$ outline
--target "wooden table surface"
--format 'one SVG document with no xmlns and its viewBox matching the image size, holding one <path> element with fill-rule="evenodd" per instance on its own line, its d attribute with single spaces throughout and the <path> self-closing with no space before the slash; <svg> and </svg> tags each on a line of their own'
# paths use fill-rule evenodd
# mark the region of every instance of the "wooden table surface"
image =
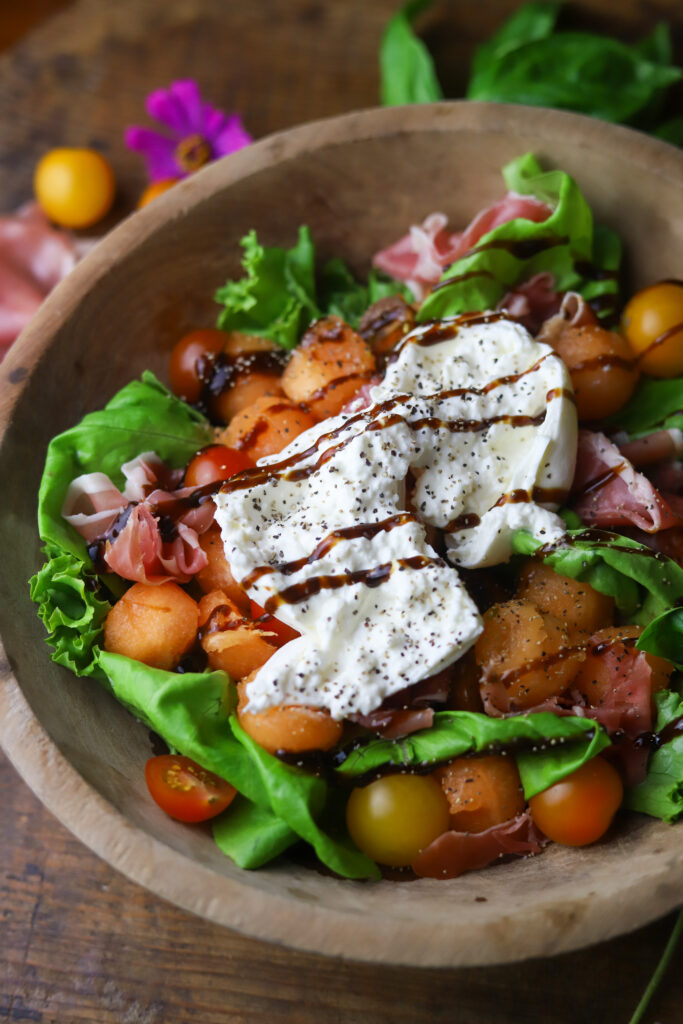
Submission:
<svg viewBox="0 0 683 1024">
<path fill-rule="evenodd" d="M 673 916 L 624 937 L 581 952 L 512 966 L 459 970 L 384 969 L 295 953 L 248 939 L 188 915 L 129 882 L 91 854 L 45 811 L 0 753 L 0 804 L 3 808 L 0 850 L 0 1020 L 100 1024 L 172 1024 L 264 1021 L 268 1024 L 453 1024 L 553 1024 L 628 1021 L 670 933 Z M 176 78 L 196 77 L 210 103 L 240 112 L 255 138 L 299 122 L 377 103 L 376 51 L 381 30 L 398 0 L 252 0 L 251 4 L 221 0 L 29 0 L 21 5 L 4 2 L 0 16 L 0 48 L 8 45 L 40 18 L 61 9 L 0 55 L 0 202 L 6 211 L 29 198 L 33 164 L 46 149 L 58 145 L 93 145 L 110 157 L 119 182 L 119 197 L 108 226 L 130 211 L 145 182 L 141 161 L 122 146 L 123 126 L 144 121 L 144 95 Z M 513 0 L 481 3 L 441 3 L 422 23 L 449 96 L 462 94 L 472 49 L 518 4 Z M 572 23 L 635 39 L 661 16 L 671 21 L 679 63 L 683 49 L 683 11 L 678 0 L 603 1 L 569 6 Z M 680 954 L 645 1017 L 648 1023 L 675 1024 L 683 1019 L 683 978 Z"/>
</svg>

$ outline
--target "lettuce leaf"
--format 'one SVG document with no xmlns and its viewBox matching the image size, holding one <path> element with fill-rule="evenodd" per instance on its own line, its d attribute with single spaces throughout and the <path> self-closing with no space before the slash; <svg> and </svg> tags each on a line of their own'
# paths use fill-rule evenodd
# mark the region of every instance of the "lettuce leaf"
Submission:
<svg viewBox="0 0 683 1024">
<path fill-rule="evenodd" d="M 405 5 L 389 20 L 382 37 L 379 54 L 380 72 L 380 102 L 384 105 L 398 105 L 433 102 L 443 99 L 443 93 L 439 84 L 432 59 L 425 45 L 413 32 L 412 23 L 420 13 L 433 4 L 433 0 L 413 0 Z"/>
<path fill-rule="evenodd" d="M 631 622 L 647 625 L 677 604 L 683 601 L 683 569 L 671 559 L 661 554 L 654 556 L 650 549 L 629 538 L 604 531 L 579 529 L 567 531 L 568 543 L 566 547 L 558 547 L 544 557 L 543 561 L 561 574 L 588 583 L 597 590 L 614 598 L 618 609 Z M 539 550 L 543 544 L 526 531 L 517 531 L 513 538 L 513 552 L 530 556 Z"/>
<path fill-rule="evenodd" d="M 144 372 L 141 381 L 133 381 L 116 394 L 103 410 L 87 414 L 80 423 L 54 438 L 49 445 L 38 497 L 38 522 L 41 539 L 51 548 L 71 555 L 85 564 L 89 563 L 85 542 L 62 517 L 61 510 L 66 491 L 72 480 L 82 474 L 97 471 L 105 473 L 116 486 L 123 487 L 124 481 L 120 466 L 145 451 L 154 451 L 172 467 L 183 466 L 197 450 L 211 441 L 211 427 L 202 415 L 169 392 L 151 372 Z"/>
<path fill-rule="evenodd" d="M 275 858 L 297 842 L 298 838 L 283 819 L 279 818 L 271 811 L 250 801 L 238 794 L 226 812 L 215 819 L 212 824 L 213 837 L 220 850 L 229 857 L 240 867 L 246 869 L 257 869 Z"/>
<path fill-rule="evenodd" d="M 607 425 L 625 431 L 633 439 L 660 429 L 678 428 L 683 430 L 683 377 L 660 379 L 643 376 L 632 398 L 624 407 L 606 421 Z"/>
<path fill-rule="evenodd" d="M 237 281 L 230 281 L 216 291 L 214 300 L 225 307 L 218 316 L 217 326 L 227 331 L 238 331 L 267 337 L 288 350 L 294 348 L 309 322 L 322 314 L 315 296 L 315 249 L 308 227 L 302 226 L 299 230 L 297 243 L 291 248 L 265 247 L 259 243 L 254 229 L 241 241 L 244 251 L 243 266 L 247 276 Z"/>
<path fill-rule="evenodd" d="M 671 822 L 683 815 L 683 731 L 658 748 L 650 759 L 647 778 L 640 784 L 628 790 L 625 799 L 625 805 L 631 809 Z M 657 707 L 656 732 L 661 732 L 665 727 L 683 716 L 683 701 L 680 694 L 673 691 L 662 691 L 654 697 Z"/>
<path fill-rule="evenodd" d="M 261 811 L 242 811 L 236 825 L 218 829 L 223 844 L 235 849 L 245 865 L 250 861 L 264 863 L 263 857 L 274 856 L 300 837 L 312 845 L 321 861 L 338 874 L 349 878 L 380 877 L 375 863 L 358 851 L 343 834 L 339 839 L 324 832 L 316 822 L 327 802 L 328 786 L 323 779 L 282 762 L 257 745 L 241 728 L 232 712 L 236 702 L 236 690 L 229 677 L 222 671 L 180 674 L 152 668 L 117 654 L 101 651 L 98 661 L 110 680 L 114 694 L 129 710 L 165 739 L 170 746 L 226 780 Z M 254 840 L 254 830 L 262 827 L 269 833 Z M 247 839 L 251 835 L 251 854 Z"/>
<path fill-rule="evenodd" d="M 517 218 L 499 226 L 484 235 L 478 244 L 445 271 L 438 286 L 427 297 L 420 307 L 417 320 L 425 321 L 477 310 L 493 309 L 510 289 L 540 272 L 552 272 L 556 291 L 578 290 L 587 301 L 618 295 L 617 272 L 621 257 L 621 245 L 617 236 L 607 228 L 595 229 L 591 211 L 576 182 L 567 173 L 557 170 L 543 173 L 534 155 L 527 153 L 508 164 L 502 171 L 507 189 L 534 196 L 552 206 L 553 212 L 545 222 L 537 223 L 524 218 Z"/>
<path fill-rule="evenodd" d="M 38 606 L 38 613 L 49 633 L 46 642 L 54 648 L 51 658 L 76 674 L 105 678 L 97 663 L 98 649 L 97 644 L 101 636 L 104 620 L 111 606 L 107 600 L 100 597 L 97 579 L 88 572 L 85 565 L 70 553 L 54 554 L 30 581 L 30 597 Z"/>
<path fill-rule="evenodd" d="M 681 70 L 671 65 L 671 45 L 667 27 L 661 24 L 650 37 L 633 47 L 608 37 L 586 32 L 553 31 L 559 5 L 547 3 L 531 3 L 521 7 L 492 39 L 476 52 L 467 93 L 467 99 L 519 103 L 573 110 L 614 122 L 627 122 L 651 113 L 667 87 L 681 79 Z"/>
<path fill-rule="evenodd" d="M 495 751 L 501 747 L 532 746 L 530 750 L 520 749 L 516 755 L 526 799 L 551 785 L 610 745 L 610 740 L 599 725 L 592 720 L 570 716 L 560 717 L 547 711 L 497 720 L 476 712 L 448 711 L 435 713 L 433 727 L 395 741 L 384 739 L 372 740 L 355 749 L 351 749 L 335 770 L 339 775 L 354 778 L 372 772 L 382 766 L 389 765 L 425 768 L 465 754 Z"/>
<path fill-rule="evenodd" d="M 265 247 L 259 243 L 254 230 L 241 241 L 245 251 L 243 265 L 247 276 L 237 281 L 230 281 L 216 291 L 215 300 L 225 308 L 219 314 L 217 322 L 219 328 L 265 336 L 288 350 L 294 348 L 311 321 L 324 315 L 338 315 L 353 327 L 357 326 L 362 315 L 371 303 L 387 295 L 402 294 L 412 302 L 413 296 L 405 285 L 375 270 L 371 271 L 366 285 L 360 284 L 340 258 L 331 259 L 322 269 L 318 284 L 315 277 L 315 248 L 308 227 L 299 228 L 298 242 L 293 248 Z"/>
</svg>

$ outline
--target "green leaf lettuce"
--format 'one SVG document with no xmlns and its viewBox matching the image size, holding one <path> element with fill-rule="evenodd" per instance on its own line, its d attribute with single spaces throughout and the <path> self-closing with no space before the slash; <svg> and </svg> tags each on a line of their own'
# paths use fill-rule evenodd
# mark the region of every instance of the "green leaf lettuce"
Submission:
<svg viewBox="0 0 683 1024">
<path fill-rule="evenodd" d="M 566 172 L 555 170 L 543 173 L 534 155 L 528 153 L 509 163 L 502 171 L 507 189 L 526 195 L 531 195 L 548 204 L 553 211 L 549 218 L 539 223 L 523 218 L 515 218 L 486 233 L 477 244 L 445 271 L 439 283 L 421 305 L 417 319 L 423 321 L 456 315 L 469 311 L 493 309 L 510 289 L 540 272 L 551 272 L 557 292 L 578 291 L 587 301 L 616 295 L 618 288 L 616 274 L 621 258 L 621 247 L 618 237 L 606 228 L 595 229 L 590 208 L 575 181 Z"/>
</svg>

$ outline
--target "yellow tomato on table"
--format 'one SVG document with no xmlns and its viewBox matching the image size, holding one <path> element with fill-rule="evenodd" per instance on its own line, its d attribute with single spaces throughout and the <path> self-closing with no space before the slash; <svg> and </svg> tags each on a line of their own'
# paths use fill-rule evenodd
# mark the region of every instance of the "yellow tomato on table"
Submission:
<svg viewBox="0 0 683 1024">
<path fill-rule="evenodd" d="M 82 148 L 59 148 L 50 151 L 42 157 L 37 166 L 34 177 L 34 189 L 37 201 L 48 218 L 60 226 L 77 229 L 91 226 L 103 218 L 110 210 L 115 196 L 115 182 L 113 172 L 107 160 L 94 150 Z"/>
</svg>

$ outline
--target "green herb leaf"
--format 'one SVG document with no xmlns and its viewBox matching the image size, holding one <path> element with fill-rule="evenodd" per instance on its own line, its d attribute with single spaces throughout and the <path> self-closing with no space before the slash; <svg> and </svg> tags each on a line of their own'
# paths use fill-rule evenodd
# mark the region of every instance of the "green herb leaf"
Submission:
<svg viewBox="0 0 683 1024">
<path fill-rule="evenodd" d="M 618 289 L 616 274 L 620 261 L 621 247 L 617 235 L 605 228 L 595 231 L 591 211 L 576 182 L 562 170 L 543 173 L 533 154 L 525 154 L 502 169 L 507 188 L 525 195 L 532 195 L 548 204 L 554 211 L 546 221 L 539 223 L 520 217 L 501 225 L 484 235 L 477 245 L 446 270 L 437 286 L 424 301 L 418 313 L 419 321 L 437 319 L 470 311 L 493 309 L 510 288 L 544 270 L 552 273 L 556 291 L 578 290 L 587 301 L 608 295 L 616 297 Z"/>
<path fill-rule="evenodd" d="M 589 584 L 597 590 L 614 598 L 617 606 L 628 621 L 646 625 L 683 600 L 683 569 L 677 563 L 663 555 L 654 556 L 650 549 L 629 538 L 604 531 L 568 530 L 568 546 L 559 546 L 544 557 L 543 561 L 554 568 L 558 573 Z M 517 531 L 513 538 L 513 552 L 530 556 L 543 545 L 526 531 Z"/>
<path fill-rule="evenodd" d="M 516 755 L 527 799 L 551 785 L 611 744 L 608 737 L 597 723 L 589 719 L 567 716 L 562 718 L 547 712 L 496 719 L 474 712 L 436 712 L 432 727 L 395 741 L 380 739 L 351 750 L 336 770 L 341 775 L 352 777 L 362 776 L 386 765 L 425 768 L 465 754 L 491 752 L 503 747 L 530 745 L 537 749 L 520 751 Z"/>
<path fill-rule="evenodd" d="M 340 875 L 353 878 L 380 877 L 376 865 L 353 847 L 347 838 L 334 838 L 321 830 L 316 821 L 326 805 L 328 788 L 324 780 L 287 764 L 272 756 L 244 733 L 232 712 L 236 702 L 236 690 L 229 677 L 222 671 L 181 674 L 154 669 L 128 658 L 108 652 L 100 652 L 99 663 L 109 678 L 115 696 L 139 718 L 165 739 L 170 746 L 232 784 L 242 795 L 261 809 L 261 813 L 242 811 L 241 827 L 220 829 L 224 844 L 231 844 L 244 860 L 263 860 L 269 849 L 273 857 L 298 837 L 312 844 L 320 860 Z M 268 829 L 268 836 L 255 844 L 247 835 L 247 826 L 253 830 L 259 821 Z M 273 818 L 278 818 L 284 825 L 276 825 Z M 253 852 L 247 853 L 250 840 Z"/>
<path fill-rule="evenodd" d="M 340 317 L 353 328 L 357 327 L 363 314 L 371 304 L 383 298 L 399 294 L 410 302 L 415 301 L 412 292 L 404 284 L 373 268 L 369 274 L 367 285 L 363 285 L 356 280 L 343 260 L 336 258 L 327 262 L 321 272 L 319 289 L 321 305 L 327 315 L 336 315 Z"/>
<path fill-rule="evenodd" d="M 516 43 L 497 53 L 491 52 L 486 60 L 479 54 L 467 92 L 468 99 L 504 102 L 513 102 L 572 110 L 615 122 L 630 121 L 661 95 L 662 90 L 680 79 L 682 73 L 678 68 L 662 63 L 663 46 L 661 34 L 634 48 L 616 40 L 584 32 L 559 32 L 525 40 L 521 36 Z M 520 20 L 524 8 L 515 16 Z"/>
<path fill-rule="evenodd" d="M 532 2 L 523 5 L 509 17 L 491 38 L 476 49 L 473 60 L 469 89 L 476 91 L 479 87 L 479 80 L 484 79 L 489 75 L 491 66 L 524 44 L 545 39 L 552 34 L 559 12 L 562 0 L 556 2 Z"/>
<path fill-rule="evenodd" d="M 671 822 L 683 815 L 683 733 L 680 733 L 656 750 L 650 759 L 647 777 L 641 784 L 628 790 L 625 799 L 625 805 L 631 809 Z M 657 708 L 656 732 L 660 732 L 668 725 L 683 715 L 683 701 L 680 694 L 673 691 L 662 691 L 654 697 Z"/>
<path fill-rule="evenodd" d="M 398 105 L 433 102 L 443 99 L 443 94 L 437 78 L 432 59 L 425 45 L 413 32 L 412 23 L 421 12 L 432 5 L 433 0 L 414 0 L 405 5 L 388 23 L 381 40 L 379 57 L 380 63 L 380 98 L 383 105 Z"/>
<path fill-rule="evenodd" d="M 650 623 L 642 633 L 637 644 L 638 648 L 667 659 L 679 668 L 683 669 L 683 608 L 677 607 L 665 612 Z"/>
<path fill-rule="evenodd" d="M 227 331 L 239 331 L 266 337 L 287 349 L 294 348 L 308 323 L 321 314 L 316 302 L 314 273 L 315 249 L 308 228 L 304 226 L 299 229 L 298 240 L 295 246 L 289 249 L 261 246 L 253 230 L 241 240 L 244 252 L 243 263 L 247 276 L 237 281 L 229 281 L 215 292 L 215 301 L 224 306 L 218 318 L 218 327 Z"/>
<path fill-rule="evenodd" d="M 145 451 L 154 451 L 172 467 L 183 466 L 195 452 L 211 440 L 210 426 L 204 417 L 173 395 L 151 373 L 145 372 L 141 381 L 133 381 L 116 394 L 103 410 L 86 415 L 80 423 L 54 438 L 49 445 L 39 492 L 38 520 L 40 536 L 50 547 L 72 555 L 83 563 L 88 563 L 85 540 L 62 518 L 61 511 L 68 485 L 79 475 L 96 471 L 106 474 L 116 486 L 122 487 L 125 481 L 120 466 Z"/>
<path fill-rule="evenodd" d="M 273 812 L 250 801 L 238 794 L 225 813 L 214 820 L 212 829 L 214 838 L 221 851 L 228 856 L 240 867 L 246 869 L 257 869 L 272 860 L 290 847 L 298 838 L 283 819 L 276 816 Z"/>
<path fill-rule="evenodd" d="M 660 429 L 667 429 L 673 427 L 683 428 L 683 377 L 667 379 L 657 379 L 643 376 L 632 398 L 618 413 L 606 420 L 606 424 L 627 432 L 633 439 Z"/>
<path fill-rule="evenodd" d="M 68 552 L 53 555 L 30 581 L 30 595 L 32 600 L 38 603 L 38 613 L 49 633 L 46 642 L 54 648 L 51 659 L 79 675 L 105 677 L 97 665 L 98 645 L 102 632 L 104 620 L 111 607 L 109 602 L 99 597 L 96 578 L 88 575 L 84 564 Z"/>
</svg>

